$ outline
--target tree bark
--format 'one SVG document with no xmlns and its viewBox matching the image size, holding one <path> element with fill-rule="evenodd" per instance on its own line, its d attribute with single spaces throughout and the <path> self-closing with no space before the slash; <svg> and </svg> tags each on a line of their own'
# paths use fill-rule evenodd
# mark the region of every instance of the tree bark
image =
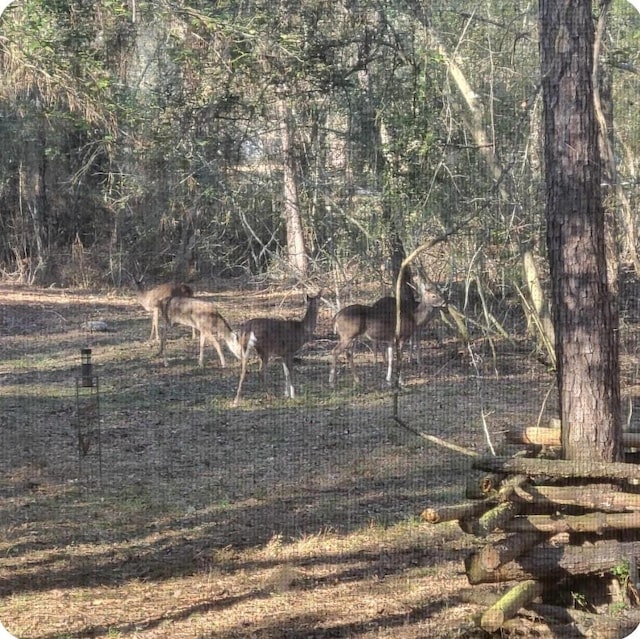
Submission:
<svg viewBox="0 0 640 639">
<path fill-rule="evenodd" d="M 497 569 L 501 565 L 507 563 L 515 559 L 527 551 L 545 540 L 546 535 L 536 532 L 521 533 L 513 534 L 498 542 L 488 544 L 482 547 L 477 553 L 477 560 L 485 571 L 489 571 Z"/>
<path fill-rule="evenodd" d="M 421 514 L 421 518 L 428 523 L 435 524 L 447 521 L 456 520 L 462 520 L 480 516 L 493 507 L 496 503 L 483 501 L 471 502 L 473 503 L 445 506 L 438 508 L 427 508 Z"/>
<path fill-rule="evenodd" d="M 601 183 L 602 175 L 592 82 L 594 30 L 591 0 L 540 0 L 540 50 L 544 106 L 547 239 L 550 263 L 563 451 L 566 459 L 590 461 L 609 461 L 622 457 L 618 355 L 617 319 L 607 277 L 604 207 L 602 203 Z"/>
<path fill-rule="evenodd" d="M 464 531 L 477 536 L 486 536 L 498 529 L 505 529 L 509 521 L 520 512 L 520 505 L 510 502 L 503 502 L 482 515 L 476 520 L 460 521 L 460 526 Z"/>
<path fill-rule="evenodd" d="M 292 137 L 292 126 L 290 110 L 285 98 L 281 96 L 278 100 L 277 107 L 280 124 L 280 131 L 283 159 L 283 176 L 284 216 L 286 229 L 287 251 L 287 258 L 290 266 L 299 278 L 306 278 L 308 274 L 308 258 L 305 244 L 297 177 L 295 156 Z"/>
<path fill-rule="evenodd" d="M 471 585 L 483 583 L 497 583 L 505 581 L 534 579 L 547 580 L 557 580 L 571 575 L 594 574 L 605 572 L 623 561 L 640 556 L 640 542 L 619 542 L 615 540 L 608 540 L 590 544 L 585 544 L 581 546 L 542 544 L 535 547 L 517 559 L 502 565 L 495 570 L 488 571 L 483 568 L 478 559 L 478 553 L 473 553 L 464 561 L 467 577 Z"/>
</svg>

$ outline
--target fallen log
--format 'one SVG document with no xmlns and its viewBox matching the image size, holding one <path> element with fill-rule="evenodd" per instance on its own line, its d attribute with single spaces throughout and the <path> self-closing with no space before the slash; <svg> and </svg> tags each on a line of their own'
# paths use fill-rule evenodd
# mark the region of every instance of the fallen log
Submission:
<svg viewBox="0 0 640 639">
<path fill-rule="evenodd" d="M 527 580 L 518 584 L 510 590 L 500 599 L 495 604 L 485 611 L 481 618 L 480 625 L 482 629 L 490 633 L 495 632 L 502 627 L 505 621 L 513 617 L 522 608 L 526 606 L 542 594 L 544 588 L 543 584 L 535 580 Z"/>
<path fill-rule="evenodd" d="M 591 484 L 583 486 L 540 486 L 531 484 L 512 496 L 513 500 L 522 500 L 523 492 L 528 494 L 529 499 L 524 498 L 524 502 L 536 505 L 548 505 L 553 504 L 559 507 L 565 506 L 610 512 L 640 511 L 640 494 L 620 491 L 616 485 L 608 484 Z"/>
<path fill-rule="evenodd" d="M 640 465 L 621 462 L 607 462 L 572 460 L 552 460 L 535 458 L 482 456 L 475 459 L 472 463 L 472 468 L 490 473 L 523 474 L 532 477 L 545 476 L 555 478 L 606 479 L 631 480 L 640 481 Z"/>
<path fill-rule="evenodd" d="M 567 545 L 556 546 L 549 543 L 537 545 L 519 557 L 492 570 L 485 570 L 479 560 L 477 551 L 470 554 L 465 560 L 465 568 L 468 580 L 471 585 L 483 583 L 496 583 L 515 580 L 522 581 L 530 579 L 555 581 L 568 576 L 594 574 L 610 571 L 613 567 L 618 566 L 624 561 L 635 561 L 640 555 L 640 542 L 620 542 L 616 540 L 605 540 L 592 544 L 585 544 L 581 546 Z"/>
<path fill-rule="evenodd" d="M 478 551 L 477 556 L 477 560 L 484 571 L 491 571 L 506 563 L 515 559 L 531 548 L 543 542 L 548 536 L 537 532 L 525 532 L 511 535 L 500 541 L 487 544 Z"/>
<path fill-rule="evenodd" d="M 602 534 L 608 531 L 617 530 L 631 530 L 640 528 L 640 519 L 636 513 L 605 513 L 600 511 L 583 515 L 552 516 L 544 515 L 531 515 L 518 517 L 505 521 L 501 528 L 507 532 L 537 532 L 554 534 L 563 533 L 593 533 Z"/>
</svg>

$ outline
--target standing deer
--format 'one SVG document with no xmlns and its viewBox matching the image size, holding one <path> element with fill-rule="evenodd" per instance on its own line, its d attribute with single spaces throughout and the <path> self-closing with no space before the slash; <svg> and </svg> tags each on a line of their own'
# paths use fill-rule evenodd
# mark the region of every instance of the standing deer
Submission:
<svg viewBox="0 0 640 639">
<path fill-rule="evenodd" d="M 151 314 L 152 320 L 149 341 L 152 341 L 155 336 L 155 341 L 160 342 L 160 337 L 158 327 L 162 303 L 169 298 L 174 297 L 193 297 L 193 292 L 192 288 L 185 284 L 167 283 L 158 285 L 148 290 L 143 290 L 139 281 L 134 279 L 138 291 L 136 297 L 137 301 L 141 304 L 143 308 Z"/>
<path fill-rule="evenodd" d="M 362 336 L 371 340 L 374 344 L 382 343 L 387 345 L 388 366 L 386 380 L 391 383 L 393 367 L 393 345 L 396 334 L 396 299 L 392 297 L 383 297 L 371 305 L 356 304 L 348 306 L 339 311 L 334 318 L 334 332 L 338 334 L 339 341 L 332 351 L 332 363 L 329 378 L 330 385 L 334 387 L 338 359 L 341 353 L 346 352 L 348 364 L 355 384 L 359 384 L 360 380 L 355 369 L 352 346 L 355 339 Z M 411 300 L 401 300 L 400 323 L 398 338 L 400 347 L 415 331 L 417 327 L 427 322 L 437 310 L 445 305 L 443 298 L 435 291 L 424 291 L 421 300 L 417 305 Z"/>
<path fill-rule="evenodd" d="M 287 320 L 272 318 L 253 318 L 244 323 L 239 330 L 239 339 L 241 347 L 241 370 L 237 392 L 234 401 L 234 406 L 239 403 L 243 384 L 247 371 L 247 366 L 250 353 L 254 348 L 260 359 L 263 387 L 268 395 L 267 382 L 267 368 L 270 358 L 281 358 L 284 373 L 285 385 L 285 397 L 293 399 L 295 394 L 292 378 L 294 356 L 306 342 L 311 341 L 316 325 L 321 293 L 314 297 L 306 296 L 307 306 L 305 316 L 300 320 Z"/>
<path fill-rule="evenodd" d="M 167 326 L 177 324 L 188 326 L 198 330 L 200 335 L 199 357 L 198 362 L 200 367 L 204 367 L 204 350 L 206 339 L 210 339 L 219 357 L 221 368 L 226 367 L 226 361 L 218 339 L 222 339 L 234 356 L 240 359 L 241 353 L 237 335 L 233 332 L 225 318 L 217 311 L 213 303 L 205 300 L 196 299 L 192 297 L 177 296 L 165 299 L 161 304 L 162 313 L 165 321 L 165 329 L 162 336 L 159 354 L 163 353 L 164 349 L 165 335 Z"/>
</svg>

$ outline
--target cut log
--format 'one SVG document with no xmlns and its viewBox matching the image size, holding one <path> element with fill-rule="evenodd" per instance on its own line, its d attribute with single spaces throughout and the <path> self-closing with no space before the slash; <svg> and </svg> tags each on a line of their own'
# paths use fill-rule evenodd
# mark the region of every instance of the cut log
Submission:
<svg viewBox="0 0 640 639">
<path fill-rule="evenodd" d="M 505 435 L 505 442 L 512 444 L 523 444 L 545 446 L 561 446 L 561 431 L 559 428 L 539 427 L 528 426 L 530 427 L 513 427 L 508 430 Z"/>
<path fill-rule="evenodd" d="M 435 524 L 447 521 L 469 519 L 479 517 L 495 505 L 495 501 L 483 501 L 449 506 L 445 506 L 438 508 L 427 508 L 421 514 L 421 518 L 428 523 Z"/>
<path fill-rule="evenodd" d="M 556 478 L 578 478 L 606 480 L 611 479 L 640 481 L 640 465 L 620 462 L 606 462 L 571 460 L 552 460 L 532 458 L 482 456 L 472 461 L 472 468 L 492 473 L 523 474 L 533 477 L 546 476 Z"/>
<path fill-rule="evenodd" d="M 548 543 L 537 545 L 516 559 L 500 566 L 494 570 L 484 570 L 478 558 L 478 552 L 471 553 L 465 560 L 465 567 L 468 580 L 471 585 L 482 583 L 496 583 L 515 580 L 520 581 L 531 579 L 542 580 L 557 580 L 573 575 L 597 574 L 608 571 L 626 561 L 634 562 L 640 555 L 640 542 L 619 542 L 615 540 L 605 540 L 594 544 L 554 546 Z"/>
<path fill-rule="evenodd" d="M 594 533 L 601 534 L 613 530 L 628 530 L 640 528 L 640 519 L 636 513 L 612 513 L 597 512 L 584 515 L 554 517 L 546 515 L 528 515 L 505 521 L 501 528 L 508 532 L 538 532 L 555 534 L 560 533 Z"/>
<path fill-rule="evenodd" d="M 533 580 L 528 580 L 518 584 L 510 590 L 499 600 L 485 612 L 482 616 L 480 624 L 483 630 L 491 633 L 495 632 L 502 627 L 506 620 L 510 619 L 522 608 L 526 606 L 542 594 L 544 587 L 540 582 Z"/>
<path fill-rule="evenodd" d="M 513 427 L 506 432 L 505 439 L 507 443 L 514 444 L 526 444 L 544 446 L 557 447 L 561 446 L 561 431 L 559 428 L 539 427 Z M 640 447 L 640 433 L 636 432 L 623 432 L 622 439 L 623 446 L 631 448 L 636 448 Z"/>
<path fill-rule="evenodd" d="M 468 499 L 484 499 L 494 494 L 506 476 L 502 474 L 491 474 L 489 475 L 483 475 L 480 479 L 467 477 L 465 495 Z"/>
<path fill-rule="evenodd" d="M 484 571 L 491 571 L 506 563 L 515 559 L 531 548 L 543 542 L 548 536 L 544 534 L 535 532 L 513 534 L 500 541 L 487 544 L 478 551 L 477 558 L 481 566 Z"/>
</svg>

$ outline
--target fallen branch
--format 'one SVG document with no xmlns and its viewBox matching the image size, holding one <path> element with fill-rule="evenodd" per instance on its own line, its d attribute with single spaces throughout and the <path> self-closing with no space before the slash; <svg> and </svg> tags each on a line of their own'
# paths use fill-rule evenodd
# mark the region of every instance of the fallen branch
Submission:
<svg viewBox="0 0 640 639">
<path fill-rule="evenodd" d="M 405 422 L 396 416 L 393 416 L 393 420 L 401 427 L 411 432 L 415 435 L 427 441 L 471 457 L 477 457 L 478 453 L 469 449 L 447 441 L 433 435 L 430 435 L 414 428 L 410 426 Z"/>
</svg>

